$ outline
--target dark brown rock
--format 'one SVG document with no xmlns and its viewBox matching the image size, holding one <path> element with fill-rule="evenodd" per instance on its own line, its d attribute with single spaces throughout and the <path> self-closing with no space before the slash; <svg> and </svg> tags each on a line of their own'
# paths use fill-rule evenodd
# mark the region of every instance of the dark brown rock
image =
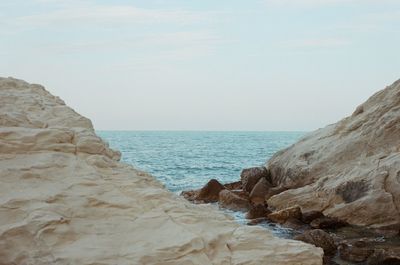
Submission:
<svg viewBox="0 0 400 265">
<path fill-rule="evenodd" d="M 238 190 L 242 189 L 242 182 L 240 181 L 236 181 L 238 182 L 235 182 L 224 184 L 225 188 L 229 190 Z"/>
<path fill-rule="evenodd" d="M 242 197 L 241 197 L 233 192 L 225 189 L 226 190 L 222 190 L 219 194 L 219 203 L 221 207 L 226 208 L 232 210 L 245 211 L 250 209 L 250 204 L 248 200 Z"/>
<path fill-rule="evenodd" d="M 276 187 L 270 188 L 265 196 L 265 200 L 267 201 L 269 199 L 273 196 L 281 193 L 287 190 L 287 188 L 282 186 L 278 187 Z"/>
<path fill-rule="evenodd" d="M 337 218 L 331 217 L 322 217 L 320 218 L 314 219 L 310 224 L 311 227 L 317 229 L 336 229 L 348 225 L 346 222 L 342 221 Z"/>
<path fill-rule="evenodd" d="M 196 198 L 196 200 L 201 200 L 207 203 L 212 202 L 217 202 L 219 197 L 219 194 L 221 190 L 225 189 L 225 187 L 215 179 L 211 179 L 199 192 Z"/>
<path fill-rule="evenodd" d="M 399 251 L 395 251 L 382 249 L 376 249 L 373 254 L 369 257 L 367 261 L 367 265 L 400 265 L 400 255 Z"/>
<path fill-rule="evenodd" d="M 232 192 L 236 195 L 246 200 L 247 201 L 249 200 L 249 196 L 248 192 L 241 190 L 229 190 Z"/>
<path fill-rule="evenodd" d="M 292 219 L 296 219 L 301 220 L 302 215 L 301 210 L 299 206 L 296 206 L 288 208 L 278 211 L 272 213 L 267 216 L 268 219 L 273 222 L 282 224 L 286 222 L 287 220 Z"/>
<path fill-rule="evenodd" d="M 323 213 L 319 211 L 309 211 L 302 214 L 302 221 L 305 223 L 309 224 L 314 220 L 318 218 L 320 218 L 325 217 Z"/>
<path fill-rule="evenodd" d="M 252 168 L 244 169 L 241 173 L 241 181 L 243 186 L 243 190 L 250 192 L 252 191 L 254 187 L 261 178 L 265 178 L 271 182 L 271 178 L 270 173 L 268 169 L 264 167 L 256 167 Z"/>
<path fill-rule="evenodd" d="M 309 225 L 308 225 L 304 223 L 300 220 L 295 218 L 289 218 L 282 226 L 293 229 L 297 231 L 303 231 L 308 230 L 310 229 Z"/>
<path fill-rule="evenodd" d="M 346 261 L 355 262 L 362 262 L 366 261 L 369 256 L 374 252 L 374 250 L 370 248 L 365 244 L 360 244 L 362 243 L 355 244 L 341 243 L 338 248 L 339 252 L 340 258 Z"/>
<path fill-rule="evenodd" d="M 186 199 L 192 202 L 194 202 L 199 192 L 199 190 L 190 190 L 188 191 L 182 191 L 180 195 L 184 197 Z"/>
<path fill-rule="evenodd" d="M 312 244 L 323 249 L 326 256 L 327 255 L 331 255 L 335 254 L 336 250 L 336 246 L 333 239 L 328 233 L 324 231 L 319 229 L 314 229 L 316 230 L 311 230 L 307 231 L 302 234 L 297 236 L 293 239 L 298 240 L 311 244 Z"/>
<path fill-rule="evenodd" d="M 332 260 L 332 256 L 324 256 L 323 259 L 323 265 L 339 265 L 338 263 Z"/>
<path fill-rule="evenodd" d="M 266 217 L 271 211 L 264 205 L 253 205 L 249 211 L 246 215 L 246 218 L 249 219 L 266 218 Z"/>
<path fill-rule="evenodd" d="M 259 179 L 259 180 L 252 190 L 249 196 L 252 203 L 256 205 L 264 205 L 265 203 L 265 197 L 272 186 L 272 184 L 268 182 L 269 181 L 265 178 L 263 177 Z"/>
</svg>

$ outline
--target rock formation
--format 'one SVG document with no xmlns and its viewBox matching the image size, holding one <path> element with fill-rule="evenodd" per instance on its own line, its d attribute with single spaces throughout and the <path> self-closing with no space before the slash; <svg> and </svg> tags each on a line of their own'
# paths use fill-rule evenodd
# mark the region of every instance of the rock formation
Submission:
<svg viewBox="0 0 400 265">
<path fill-rule="evenodd" d="M 399 230 L 400 226 L 400 80 L 372 96 L 368 101 L 358 107 L 352 115 L 336 123 L 309 134 L 290 147 L 274 155 L 267 163 L 266 167 L 270 170 L 273 183 L 287 190 L 269 198 L 268 205 L 279 210 L 298 204 L 305 211 L 318 210 L 328 216 L 335 217 L 353 224 L 374 228 Z"/>
<path fill-rule="evenodd" d="M 276 238 L 263 228 L 241 226 L 229 217 L 217 211 L 216 207 L 208 205 L 193 205 L 169 192 L 149 174 L 136 170 L 130 166 L 119 162 L 120 153 L 112 150 L 95 134 L 90 120 L 81 116 L 64 104 L 62 100 L 51 95 L 41 86 L 10 78 L 0 78 L 0 264 L 104 264 L 253 264 L 297 264 L 312 265 L 322 264 L 322 249 L 300 242 Z M 387 194 L 380 199 L 400 199 L 391 195 L 394 186 L 393 172 L 389 170 L 383 177 Z M 386 158 L 380 157 L 379 172 L 396 160 L 396 156 L 389 154 Z M 392 225 L 393 220 L 385 216 L 381 220 Z M 360 117 L 369 113 L 367 104 Z M 384 141 L 377 132 L 377 141 Z M 395 125 L 391 127 L 393 131 L 399 128 Z M 389 147 L 394 148 L 394 142 Z"/>
</svg>

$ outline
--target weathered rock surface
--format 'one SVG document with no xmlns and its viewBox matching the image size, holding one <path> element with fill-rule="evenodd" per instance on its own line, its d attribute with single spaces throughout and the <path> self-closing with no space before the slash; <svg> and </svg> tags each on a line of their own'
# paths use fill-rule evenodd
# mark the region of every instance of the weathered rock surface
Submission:
<svg viewBox="0 0 400 265">
<path fill-rule="evenodd" d="M 240 196 L 234 192 L 224 189 L 226 190 L 222 190 L 219 194 L 219 205 L 224 208 L 236 211 L 245 211 L 249 210 L 251 206 L 250 205 L 249 201 L 247 199 Z"/>
<path fill-rule="evenodd" d="M 365 245 L 361 246 L 356 244 L 351 244 L 341 243 L 338 248 L 339 250 L 339 254 L 342 260 L 353 262 L 359 263 L 357 262 L 364 262 L 374 253 L 374 249 L 366 247 Z"/>
<path fill-rule="evenodd" d="M 246 218 L 249 219 L 253 219 L 266 218 L 268 214 L 272 213 L 271 212 L 266 206 L 262 205 L 254 205 L 256 206 L 251 206 L 250 210 L 246 213 Z"/>
<path fill-rule="evenodd" d="M 375 250 L 373 254 L 369 257 L 367 261 L 367 265 L 399 265 L 400 263 L 400 252 L 399 250 L 395 251 L 391 250 L 379 249 L 380 250 Z"/>
<path fill-rule="evenodd" d="M 197 200 L 201 200 L 207 203 L 212 202 L 217 202 L 219 198 L 219 192 L 226 188 L 225 187 L 215 179 L 211 179 L 199 192 L 196 198 Z"/>
<path fill-rule="evenodd" d="M 265 178 L 270 181 L 270 172 L 264 167 L 252 167 L 254 168 L 249 168 L 242 170 L 241 175 L 241 181 L 243 186 L 243 190 L 244 190 L 250 193 L 253 189 L 254 187 L 261 178 Z"/>
<path fill-rule="evenodd" d="M 400 264 L 400 245 L 392 245 L 385 242 L 379 244 L 374 240 L 346 240 L 340 243 L 338 248 L 340 256 L 342 260 L 349 261 L 354 263 L 358 263 L 363 262 L 362 264 L 375 265 L 381 265 Z"/>
<path fill-rule="evenodd" d="M 382 228 L 399 229 L 400 224 L 400 80 L 374 95 L 367 101 L 356 109 L 352 115 L 334 124 L 309 134 L 292 146 L 276 154 L 267 162 L 267 166 L 271 173 L 272 180 L 275 185 L 290 189 L 272 197 L 268 201 L 268 205 L 280 209 L 296 204 L 300 205 L 304 212 L 312 210 L 322 211 L 325 215 L 337 217 L 350 223 L 375 228 Z"/>
<path fill-rule="evenodd" d="M 318 229 L 335 229 L 348 225 L 347 223 L 338 219 L 334 217 L 320 217 L 322 218 L 317 218 L 310 222 L 310 226 L 313 228 Z"/>
<path fill-rule="evenodd" d="M 302 219 L 301 219 L 304 223 L 309 224 L 316 219 L 325 217 L 322 212 L 316 211 L 310 211 L 308 212 L 302 213 Z"/>
<path fill-rule="evenodd" d="M 120 153 L 112 150 L 95 134 L 91 122 L 66 106 L 62 100 L 49 94 L 43 87 L 10 78 L 0 78 L 0 264 L 120 264 L 266 264 L 321 264 L 322 251 L 312 246 L 290 240 L 278 239 L 264 229 L 240 226 L 230 218 L 217 211 L 216 207 L 193 205 L 165 190 L 162 185 L 151 176 L 119 161 Z"/>
<path fill-rule="evenodd" d="M 325 254 L 327 255 L 331 255 L 335 254 L 336 250 L 336 246 L 334 241 L 332 237 L 326 232 L 322 230 L 318 229 L 314 229 L 316 230 L 311 230 L 307 231 L 302 234 L 295 237 L 296 240 L 301 240 L 301 241 L 309 243 L 319 247 L 323 249 Z"/>
<path fill-rule="evenodd" d="M 302 214 L 301 210 L 299 206 L 294 206 L 278 211 L 274 212 L 268 215 L 268 219 L 276 223 L 278 223 L 282 224 L 289 220 L 290 219 L 294 219 L 301 220 L 302 216 Z"/>
<path fill-rule="evenodd" d="M 263 205 L 266 203 L 265 200 L 266 196 L 271 188 L 272 188 L 272 186 L 268 181 L 266 178 L 260 178 L 259 180 L 252 190 L 249 196 L 251 202 L 256 205 Z"/>
</svg>

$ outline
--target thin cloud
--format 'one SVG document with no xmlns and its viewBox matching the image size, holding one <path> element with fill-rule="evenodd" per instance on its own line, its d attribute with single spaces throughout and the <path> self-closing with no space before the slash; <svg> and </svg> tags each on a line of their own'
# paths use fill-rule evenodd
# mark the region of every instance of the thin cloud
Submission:
<svg viewBox="0 0 400 265">
<path fill-rule="evenodd" d="M 19 25 L 44 25 L 65 24 L 100 23 L 111 23 L 115 24 L 120 23 L 155 23 L 168 22 L 185 23 L 197 21 L 205 18 L 206 14 L 193 12 L 182 10 L 163 10 L 139 8 L 137 7 L 126 5 L 92 5 L 88 6 L 84 6 L 68 7 L 45 13 L 14 18 L 14 22 Z"/>
<path fill-rule="evenodd" d="M 177 32 L 150 34 L 134 38 L 117 39 L 109 40 L 87 41 L 83 41 L 73 42 L 69 44 L 50 45 L 45 47 L 45 51 L 52 51 L 56 53 L 68 53 L 91 52 L 113 50 L 119 50 L 123 49 L 130 50 L 154 49 L 159 52 L 163 52 L 173 50 L 194 49 L 199 51 L 203 49 L 209 50 L 220 45 L 228 42 L 211 32 L 205 31 L 181 31 Z"/>
<path fill-rule="evenodd" d="M 320 7 L 327 6 L 345 4 L 381 4 L 398 3 L 398 1 L 396 0 L 263 0 L 262 2 L 266 5 L 270 7 L 283 7 L 288 8 L 286 7 L 307 8 Z"/>
<path fill-rule="evenodd" d="M 351 44 L 352 43 L 348 40 L 339 38 L 317 38 L 313 39 L 307 39 L 293 40 L 287 41 L 283 43 L 284 46 L 290 48 L 328 48 L 341 47 L 346 46 Z"/>
</svg>

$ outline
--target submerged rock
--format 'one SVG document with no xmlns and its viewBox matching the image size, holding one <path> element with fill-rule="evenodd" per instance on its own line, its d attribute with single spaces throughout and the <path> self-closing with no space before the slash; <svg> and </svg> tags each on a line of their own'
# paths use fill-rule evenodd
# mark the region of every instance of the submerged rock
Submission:
<svg viewBox="0 0 400 265">
<path fill-rule="evenodd" d="M 323 211 L 326 215 L 336 217 L 354 225 L 367 226 L 373 228 L 397 227 L 398 232 L 400 228 L 400 80 L 375 94 L 363 104 L 350 116 L 336 123 L 308 134 L 295 144 L 275 154 L 266 164 L 271 173 L 272 182 L 277 186 L 284 186 L 289 189 L 268 199 L 267 204 L 277 209 L 283 209 L 291 205 L 298 204 L 305 211 L 314 210 Z"/>
</svg>

